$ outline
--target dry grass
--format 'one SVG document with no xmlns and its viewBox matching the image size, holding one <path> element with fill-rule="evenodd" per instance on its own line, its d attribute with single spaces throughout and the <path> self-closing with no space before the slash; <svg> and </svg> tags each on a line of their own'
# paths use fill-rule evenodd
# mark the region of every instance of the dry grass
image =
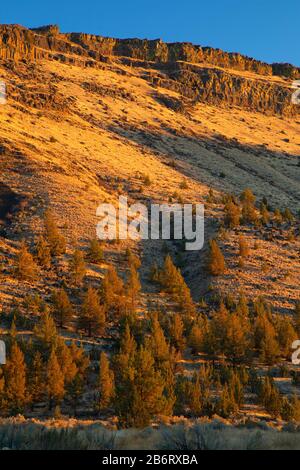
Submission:
<svg viewBox="0 0 300 470">
<path fill-rule="evenodd" d="M 209 423 L 203 423 L 199 422 L 166 426 L 162 425 L 157 428 L 148 428 L 141 430 L 134 429 L 118 431 L 111 430 L 98 423 L 91 424 L 82 422 L 70 423 L 61 421 L 39 422 L 32 420 L 25 420 L 21 418 L 1 419 L 0 426 L 0 448 L 24 450 L 102 450 L 125 449 L 168 450 L 249 450 L 300 450 L 300 434 L 296 427 L 291 426 L 283 430 L 276 430 L 264 424 L 239 427 L 228 425 L 216 420 Z"/>
</svg>

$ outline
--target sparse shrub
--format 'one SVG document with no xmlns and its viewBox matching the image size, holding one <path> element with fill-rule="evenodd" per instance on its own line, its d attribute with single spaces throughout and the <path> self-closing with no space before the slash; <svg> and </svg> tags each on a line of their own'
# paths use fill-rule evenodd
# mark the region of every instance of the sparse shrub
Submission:
<svg viewBox="0 0 300 470">
<path fill-rule="evenodd" d="M 149 280 L 153 282 L 159 282 L 159 278 L 160 274 L 158 266 L 156 262 L 155 261 L 151 267 L 149 276 Z"/>
<path fill-rule="evenodd" d="M 263 224 L 263 225 L 267 225 L 269 223 L 270 219 L 270 214 L 268 210 L 266 205 L 263 203 L 262 202 L 260 209 L 261 216 L 261 220 Z"/>
<path fill-rule="evenodd" d="M 292 213 L 289 208 L 285 208 L 282 212 L 282 217 L 285 222 L 292 222 L 294 221 L 294 217 Z"/>
<path fill-rule="evenodd" d="M 247 258 L 248 257 L 250 253 L 250 249 L 245 238 L 241 235 L 239 238 L 239 256 L 243 259 Z"/>
<path fill-rule="evenodd" d="M 283 221 L 283 218 L 281 212 L 279 208 L 275 208 L 274 213 L 274 220 L 277 225 L 281 225 Z"/>
<path fill-rule="evenodd" d="M 183 190 L 189 189 L 188 188 L 188 184 L 186 180 L 182 180 L 179 185 L 179 188 Z"/>
<path fill-rule="evenodd" d="M 216 199 L 213 191 L 211 187 L 209 190 L 209 192 L 207 198 L 207 202 L 210 203 L 215 203 L 216 201 Z"/>
<path fill-rule="evenodd" d="M 142 175 L 141 178 L 144 186 L 148 187 L 151 186 L 152 183 L 151 182 L 150 176 L 148 175 Z"/>
</svg>

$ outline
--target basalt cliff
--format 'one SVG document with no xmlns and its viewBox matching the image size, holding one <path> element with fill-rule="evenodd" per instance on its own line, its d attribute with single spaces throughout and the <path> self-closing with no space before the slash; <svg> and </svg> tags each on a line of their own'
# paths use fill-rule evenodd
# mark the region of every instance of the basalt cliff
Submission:
<svg viewBox="0 0 300 470">
<path fill-rule="evenodd" d="M 161 40 L 117 39 L 81 33 L 60 33 L 58 26 L 53 25 L 32 29 L 28 29 L 18 25 L 1 25 L 0 30 L 0 56 L 1 60 L 22 61 L 31 61 L 45 58 L 85 67 L 98 67 L 112 60 L 131 67 L 142 67 L 146 69 L 144 76 L 153 86 L 160 86 L 177 92 L 187 99 L 189 105 L 199 102 L 207 102 L 216 106 L 232 105 L 269 114 L 296 116 L 299 112 L 299 107 L 291 104 L 291 82 L 300 77 L 300 69 L 289 64 L 269 64 L 235 53 L 228 53 L 218 49 L 199 46 L 188 43 L 165 43 Z"/>
</svg>

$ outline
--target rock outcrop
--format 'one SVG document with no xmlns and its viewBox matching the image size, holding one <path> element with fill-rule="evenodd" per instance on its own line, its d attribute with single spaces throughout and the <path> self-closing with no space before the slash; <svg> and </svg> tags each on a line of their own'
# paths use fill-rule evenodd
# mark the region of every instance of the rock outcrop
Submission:
<svg viewBox="0 0 300 470">
<path fill-rule="evenodd" d="M 291 103 L 291 89 L 288 82 L 277 83 L 265 79 L 274 75 L 280 75 L 288 79 L 296 79 L 300 77 L 300 69 L 288 64 L 267 64 L 236 53 L 228 53 L 221 50 L 184 43 L 165 43 L 160 40 L 122 39 L 106 38 L 101 36 L 79 33 L 61 34 L 57 25 L 42 26 L 31 30 L 19 25 L 1 25 L 0 30 L 0 59 L 17 61 L 22 60 L 37 60 L 43 57 L 85 67 L 92 66 L 101 68 L 101 62 L 109 61 L 111 57 L 116 57 L 118 61 L 137 67 L 141 66 L 156 70 L 158 74 L 150 72 L 144 77 L 155 86 L 160 86 L 174 90 L 194 102 L 202 101 L 217 105 L 232 105 L 265 113 L 292 116 L 299 114 L 299 107 Z M 264 77 L 252 79 L 233 71 L 253 72 Z M 45 101 L 41 95 L 38 101 L 41 105 Z"/>
<path fill-rule="evenodd" d="M 228 105 L 238 106 L 253 111 L 261 112 L 272 115 L 276 114 L 288 116 L 296 116 L 300 110 L 300 106 L 296 106 L 291 103 L 291 89 L 265 80 L 253 80 L 215 68 L 209 68 L 192 65 L 187 63 L 177 62 L 176 64 L 170 65 L 164 69 L 164 75 L 154 76 L 150 74 L 148 78 L 153 84 L 173 90 L 188 98 L 193 102 L 204 102 L 219 106 Z"/>
</svg>

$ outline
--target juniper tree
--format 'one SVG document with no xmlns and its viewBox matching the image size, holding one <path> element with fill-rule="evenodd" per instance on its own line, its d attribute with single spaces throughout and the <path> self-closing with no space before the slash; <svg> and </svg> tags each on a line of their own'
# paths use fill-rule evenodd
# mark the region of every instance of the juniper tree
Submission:
<svg viewBox="0 0 300 470">
<path fill-rule="evenodd" d="M 193 301 L 189 287 L 186 284 L 182 276 L 180 274 L 181 278 L 181 280 L 179 277 L 178 295 L 177 293 L 178 304 L 179 308 L 183 315 L 187 317 L 188 318 L 193 317 L 195 314 L 195 305 Z"/>
<path fill-rule="evenodd" d="M 210 188 L 208 193 L 207 200 L 208 203 L 215 203 L 216 201 L 216 199 L 213 191 L 212 188 Z"/>
<path fill-rule="evenodd" d="M 64 237 L 60 232 L 58 228 L 52 212 L 49 209 L 45 214 L 44 218 L 45 236 L 48 242 L 50 250 L 52 256 L 59 256 L 65 253 L 66 249 L 66 241 Z"/>
<path fill-rule="evenodd" d="M 235 309 L 236 314 L 242 318 L 247 319 L 249 316 L 249 310 L 248 301 L 245 295 L 242 293 L 239 298 L 236 306 Z"/>
<path fill-rule="evenodd" d="M 226 226 L 230 228 L 234 228 L 240 225 L 240 220 L 241 214 L 240 207 L 232 201 L 228 201 L 225 205 L 224 209 L 225 213 L 225 222 Z"/>
<path fill-rule="evenodd" d="M 203 351 L 204 345 L 204 335 L 199 325 L 195 324 L 192 328 L 188 339 L 188 344 L 191 349 L 193 354 L 197 354 L 202 351 Z"/>
<path fill-rule="evenodd" d="M 206 412 L 210 414 L 212 410 L 211 395 L 211 390 L 214 385 L 214 372 L 213 367 L 209 364 L 203 364 L 199 369 L 198 374 L 201 393 L 202 409 Z"/>
<path fill-rule="evenodd" d="M 221 395 L 217 403 L 216 409 L 218 414 L 224 418 L 228 418 L 232 415 L 233 415 L 238 411 L 238 407 L 237 403 L 236 403 L 232 392 L 229 388 L 227 384 L 226 383 L 221 393 Z"/>
<path fill-rule="evenodd" d="M 78 322 L 78 326 L 86 331 L 89 337 L 93 334 L 99 334 L 103 332 L 105 324 L 105 310 L 104 306 L 100 304 L 99 298 L 96 290 L 91 287 L 89 287 L 84 297 Z"/>
<path fill-rule="evenodd" d="M 160 277 L 160 281 L 164 290 L 169 293 L 178 304 L 179 308 L 181 312 L 188 316 L 193 316 L 195 312 L 195 307 L 191 296 L 190 291 L 180 271 L 174 264 L 169 254 L 165 259 L 164 265 Z"/>
<path fill-rule="evenodd" d="M 79 346 L 73 341 L 69 347 L 69 350 L 71 354 L 73 360 L 76 365 L 77 369 L 77 375 L 79 375 L 83 380 L 90 363 L 90 361 L 88 356 L 86 353 L 82 344 Z"/>
<path fill-rule="evenodd" d="M 30 399 L 32 405 L 36 404 L 42 401 L 44 397 L 46 392 L 45 381 L 45 365 L 43 361 L 41 353 L 37 351 L 34 356 L 28 372 L 28 388 Z"/>
<path fill-rule="evenodd" d="M 241 317 L 238 313 L 233 313 L 227 316 L 226 335 L 227 335 L 225 349 L 225 353 L 228 358 L 233 361 L 239 361 L 243 360 L 247 356 L 250 346 L 250 328 L 247 319 Z"/>
<path fill-rule="evenodd" d="M 73 410 L 74 415 L 76 416 L 78 404 L 79 404 L 80 398 L 82 396 L 84 388 L 84 382 L 83 377 L 79 374 L 77 374 L 71 382 L 66 386 L 67 399 Z"/>
<path fill-rule="evenodd" d="M 182 320 L 179 314 L 173 314 L 170 320 L 169 330 L 169 334 L 171 343 L 175 348 L 181 352 L 183 352 L 185 346 L 184 329 L 184 325 Z"/>
<path fill-rule="evenodd" d="M 149 351 L 142 347 L 137 352 L 135 356 L 134 367 L 131 372 L 128 372 L 126 381 L 122 385 L 118 384 L 116 400 L 116 408 L 121 424 L 127 427 L 145 427 L 149 425 L 154 416 L 163 412 L 165 402 L 163 396 L 164 384 L 161 374 L 154 369 L 154 359 Z"/>
<path fill-rule="evenodd" d="M 280 414 L 282 407 L 282 398 L 279 392 L 275 386 L 273 381 L 270 377 L 266 376 L 261 386 L 259 394 L 260 403 L 261 402 L 265 408 L 267 412 L 271 414 L 271 416 L 276 417 L 280 416 Z"/>
<path fill-rule="evenodd" d="M 115 394 L 114 381 L 114 374 L 110 368 L 109 361 L 105 353 L 101 351 L 99 366 L 98 388 L 97 407 L 100 410 L 106 409 L 111 403 L 113 399 Z"/>
<path fill-rule="evenodd" d="M 54 349 L 52 349 L 47 365 L 46 372 L 46 382 L 47 392 L 49 403 L 49 409 L 51 410 L 53 406 L 61 402 L 63 398 L 65 393 L 64 382 L 64 377 L 61 369 Z"/>
<path fill-rule="evenodd" d="M 102 300 L 107 309 L 108 310 L 119 315 L 124 312 L 124 305 L 125 301 L 124 297 L 125 293 L 124 286 L 122 279 L 118 275 L 116 269 L 111 265 L 104 277 L 101 287 L 100 291 Z"/>
<path fill-rule="evenodd" d="M 228 320 L 230 314 L 222 302 L 218 311 L 214 313 L 209 325 L 208 333 L 205 339 L 205 348 L 208 353 L 214 356 L 221 355 L 225 355 L 228 347 L 228 330 L 229 324 Z"/>
<path fill-rule="evenodd" d="M 256 224 L 258 220 L 258 216 L 256 210 L 254 206 L 248 203 L 244 203 L 242 206 L 242 220 L 244 224 Z"/>
<path fill-rule="evenodd" d="M 175 389 L 175 393 L 176 399 L 174 409 L 175 415 L 178 416 L 186 414 L 187 410 L 188 402 L 188 393 L 189 379 L 185 376 L 182 374 L 177 374 L 176 376 Z"/>
<path fill-rule="evenodd" d="M 220 275 L 224 274 L 226 267 L 225 260 L 221 250 L 218 245 L 216 241 L 217 240 L 212 239 L 209 244 L 210 246 L 210 251 L 209 255 L 208 266 L 209 272 L 214 276 Z"/>
<path fill-rule="evenodd" d="M 275 328 L 265 314 L 261 314 L 256 320 L 254 327 L 254 335 L 255 345 L 259 352 L 261 358 L 266 364 L 270 365 L 274 364 L 280 353 L 278 342 L 277 343 Z"/>
<path fill-rule="evenodd" d="M 167 292 L 172 293 L 176 293 L 178 286 L 178 271 L 173 262 L 170 256 L 171 255 L 167 255 L 165 259 L 163 269 L 161 275 L 161 283 L 163 287 Z"/>
<path fill-rule="evenodd" d="M 270 221 L 270 214 L 268 210 L 266 205 L 264 204 L 262 204 L 260 208 L 261 218 L 261 220 L 264 225 L 267 225 Z"/>
<path fill-rule="evenodd" d="M 133 266 L 137 271 L 139 269 L 141 265 L 141 261 L 140 261 L 139 257 L 132 253 L 132 251 L 128 248 L 126 251 L 126 257 L 128 264 L 129 267 Z"/>
<path fill-rule="evenodd" d="M 38 269 L 33 257 L 29 251 L 24 240 L 21 244 L 17 259 L 16 272 L 17 277 L 23 280 L 32 280 L 37 277 Z"/>
<path fill-rule="evenodd" d="M 299 423 L 300 419 L 300 401 L 298 397 L 294 395 L 289 399 L 287 398 L 289 397 L 283 397 L 281 407 L 280 414 L 283 420 L 287 421 L 291 421 L 293 420 Z"/>
<path fill-rule="evenodd" d="M 195 373 L 194 374 L 192 378 L 192 380 L 187 381 L 187 404 L 189 408 L 190 412 L 193 417 L 196 417 L 200 415 L 202 408 L 202 400 L 200 384 L 200 378 L 199 374 Z"/>
<path fill-rule="evenodd" d="M 64 378 L 64 383 L 67 387 L 74 379 L 78 373 L 78 369 L 75 361 L 72 355 L 70 348 L 66 345 L 64 340 L 60 336 L 56 349 L 56 354 L 58 362 Z"/>
<path fill-rule="evenodd" d="M 294 311 L 294 322 L 296 331 L 299 336 L 300 334 L 300 301 L 296 303 Z"/>
<path fill-rule="evenodd" d="M 245 189 L 242 193 L 240 197 L 240 199 L 242 203 L 242 217 L 243 223 L 256 223 L 258 218 L 256 210 L 254 205 L 256 199 L 253 193 L 250 189 Z"/>
<path fill-rule="evenodd" d="M 278 315 L 275 322 L 276 338 L 278 342 L 280 349 L 282 355 L 287 359 L 290 357 L 292 350 L 291 348 L 293 341 L 297 339 L 297 335 L 295 330 L 293 326 L 292 320 L 289 318 L 283 317 L 280 315 Z"/>
<path fill-rule="evenodd" d="M 87 254 L 87 258 L 91 263 L 98 264 L 102 262 L 103 260 L 103 251 L 100 243 L 98 239 L 94 239 L 90 240 L 89 246 Z"/>
<path fill-rule="evenodd" d="M 139 279 L 139 275 L 134 266 L 135 265 L 131 265 L 129 274 L 126 285 L 127 294 L 130 300 L 131 308 L 133 310 L 135 310 L 136 305 L 137 297 L 141 289 L 141 284 Z"/>
<path fill-rule="evenodd" d="M 147 339 L 146 343 L 146 347 L 151 353 L 153 357 L 159 368 L 161 368 L 165 362 L 167 362 L 169 358 L 169 346 L 167 342 L 163 331 L 160 325 L 157 314 L 154 314 L 151 320 L 151 324 L 150 335 Z"/>
<path fill-rule="evenodd" d="M 44 353 L 48 354 L 53 347 L 56 347 L 58 335 L 54 320 L 47 309 L 46 312 L 42 314 L 37 324 L 34 328 L 34 335 L 37 340 L 38 344 L 40 348 Z"/>
<path fill-rule="evenodd" d="M 45 268 L 49 268 L 51 264 L 51 254 L 50 249 L 47 242 L 43 236 L 40 236 L 37 241 L 35 249 L 35 255 L 38 262 L 41 267 Z"/>
<path fill-rule="evenodd" d="M 137 348 L 136 342 L 130 330 L 128 323 L 126 323 L 125 328 L 121 335 L 120 339 L 119 350 L 118 354 L 114 358 L 114 369 L 118 378 L 123 376 L 133 365 Z"/>
<path fill-rule="evenodd" d="M 8 407 L 13 414 L 22 412 L 26 403 L 26 366 L 23 353 L 16 343 L 14 343 L 11 348 L 10 354 L 5 367 L 5 395 Z"/>
<path fill-rule="evenodd" d="M 82 252 L 80 250 L 76 249 L 73 253 L 69 262 L 69 269 L 72 282 L 77 286 L 81 284 L 84 277 L 86 273 L 86 266 Z"/>
<path fill-rule="evenodd" d="M 241 193 L 240 198 L 241 202 L 243 203 L 254 204 L 256 200 L 256 198 L 253 193 L 251 189 L 247 188 Z"/>
<path fill-rule="evenodd" d="M 71 303 L 67 294 L 64 289 L 57 289 L 52 294 L 52 305 L 53 305 L 52 309 L 54 317 L 58 324 L 61 328 L 67 324 L 72 317 L 73 313 L 73 309 Z"/>
<path fill-rule="evenodd" d="M 282 400 L 280 414 L 283 420 L 290 422 L 291 421 L 294 419 L 294 408 L 288 397 L 283 397 Z"/>
<path fill-rule="evenodd" d="M 231 371 L 230 380 L 229 378 L 228 384 L 228 388 L 234 400 L 238 407 L 239 407 L 243 404 L 244 398 L 244 392 L 243 385 L 238 374 L 234 371 Z"/>
</svg>

